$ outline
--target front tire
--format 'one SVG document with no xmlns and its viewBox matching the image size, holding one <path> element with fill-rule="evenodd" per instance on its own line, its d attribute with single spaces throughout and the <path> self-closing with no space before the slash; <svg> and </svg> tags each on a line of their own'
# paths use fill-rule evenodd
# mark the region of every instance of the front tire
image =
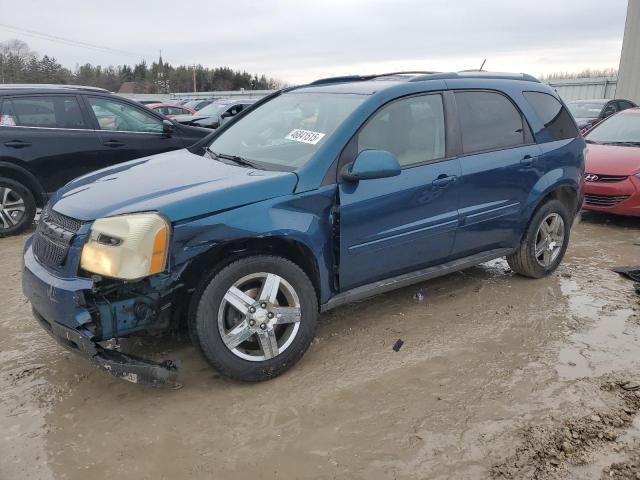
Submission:
<svg viewBox="0 0 640 480">
<path fill-rule="evenodd" d="M 261 381 L 270 379 L 283 373 L 296 363 L 309 347 L 317 327 L 318 303 L 315 289 L 307 276 L 297 265 L 281 257 L 261 255 L 238 259 L 210 277 L 197 291 L 194 300 L 196 306 L 191 323 L 193 339 L 211 365 L 224 376 L 243 381 Z"/>
<path fill-rule="evenodd" d="M 31 191 L 21 183 L 9 178 L 4 177 L 0 177 L 0 238 L 18 234 L 24 231 L 32 225 L 36 212 L 36 205 L 34 197 Z"/>
<path fill-rule="evenodd" d="M 541 278 L 550 274 L 558 267 L 564 256 L 568 245 L 572 218 L 564 204 L 557 200 L 550 200 L 537 209 L 532 218 L 519 248 L 511 255 L 507 255 L 507 261 L 512 270 L 518 274 L 532 278 Z"/>
</svg>

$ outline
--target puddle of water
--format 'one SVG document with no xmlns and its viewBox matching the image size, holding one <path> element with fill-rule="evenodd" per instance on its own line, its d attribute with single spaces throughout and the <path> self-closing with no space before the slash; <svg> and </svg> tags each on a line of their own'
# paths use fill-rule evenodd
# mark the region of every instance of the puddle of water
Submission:
<svg viewBox="0 0 640 480">
<path fill-rule="evenodd" d="M 640 366 L 640 345 L 638 329 L 628 324 L 628 320 L 635 312 L 630 308 L 616 309 L 618 304 L 624 305 L 627 299 L 624 295 L 604 297 L 609 298 L 609 302 L 603 300 L 603 296 L 596 298 L 575 281 L 562 278 L 560 284 L 561 291 L 567 299 L 569 314 L 577 319 L 590 321 L 591 325 L 585 329 L 572 333 L 568 339 L 568 344 L 560 349 L 556 369 L 561 380 L 572 380 L 588 377 L 596 377 L 612 372 Z M 602 288 L 601 284 L 594 288 Z"/>
</svg>

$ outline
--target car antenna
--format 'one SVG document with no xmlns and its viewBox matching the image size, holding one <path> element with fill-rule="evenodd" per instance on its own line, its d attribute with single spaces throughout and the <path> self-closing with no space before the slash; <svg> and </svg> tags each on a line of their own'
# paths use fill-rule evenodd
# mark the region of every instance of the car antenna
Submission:
<svg viewBox="0 0 640 480">
<path fill-rule="evenodd" d="M 479 69 L 479 71 L 483 71 L 483 68 L 486 62 L 486 58 L 485 58 L 482 63 Z"/>
</svg>

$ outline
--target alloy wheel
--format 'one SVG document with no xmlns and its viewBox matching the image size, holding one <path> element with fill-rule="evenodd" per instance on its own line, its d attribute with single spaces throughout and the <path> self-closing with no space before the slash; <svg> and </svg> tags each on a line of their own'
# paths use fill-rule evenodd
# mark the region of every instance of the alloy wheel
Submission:
<svg viewBox="0 0 640 480">
<path fill-rule="evenodd" d="M 536 234 L 535 251 L 535 256 L 536 260 L 540 266 L 547 268 L 552 265 L 554 261 L 558 258 L 564 244 L 565 230 L 565 224 L 563 219 L 558 213 L 550 213 L 541 223 Z"/>
<path fill-rule="evenodd" d="M 298 295 L 292 286 L 283 278 L 273 273 L 261 272 L 245 276 L 238 280 L 228 289 L 218 310 L 218 328 L 224 343 L 234 355 L 249 361 L 265 361 L 280 355 L 290 346 L 298 333 L 301 317 L 301 305 Z"/>
<path fill-rule="evenodd" d="M 7 187 L 0 186 L 0 229 L 7 230 L 19 224 L 23 219 L 26 213 L 26 207 L 24 198 L 17 192 Z"/>
</svg>

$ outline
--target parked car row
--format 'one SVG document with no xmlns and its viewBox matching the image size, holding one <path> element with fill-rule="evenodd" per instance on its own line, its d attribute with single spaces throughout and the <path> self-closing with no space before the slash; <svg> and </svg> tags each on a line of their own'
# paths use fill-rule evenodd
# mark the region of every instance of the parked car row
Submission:
<svg viewBox="0 0 640 480">
<path fill-rule="evenodd" d="M 591 100 L 577 100 L 568 102 L 567 107 L 575 119 L 579 129 L 583 134 L 598 123 L 616 113 L 631 108 L 636 107 L 636 104 L 628 100 L 618 99 L 595 99 Z"/>
<path fill-rule="evenodd" d="M 0 85 L 0 237 L 21 232 L 32 224 L 37 208 L 42 207 L 53 193 L 72 179 L 105 167 L 146 156 L 187 147 L 208 134 L 210 130 L 176 123 L 134 101 L 112 94 L 102 89 L 89 87 L 55 86 L 32 87 L 28 85 Z"/>
<path fill-rule="evenodd" d="M 146 107 L 96 88 L 0 86 L 0 236 L 19 232 L 32 222 L 36 206 L 45 206 L 37 230 L 25 246 L 23 288 L 38 321 L 61 342 L 117 376 L 139 383 L 159 384 L 175 382 L 175 368 L 104 349 L 101 342 L 143 331 L 162 332 L 187 316 L 194 342 L 215 369 L 227 377 L 249 381 L 266 380 L 284 372 L 301 358 L 313 337 L 318 312 L 505 255 L 514 272 L 537 279 L 554 271 L 564 257 L 574 216 L 582 208 L 640 216 L 640 109 L 631 106 L 611 115 L 605 104 L 582 138 L 575 120 L 555 92 L 528 75 L 462 72 L 331 78 L 280 91 L 249 109 L 252 100 L 214 100 L 195 114 L 181 115 L 167 109 L 178 105 L 150 104 Z"/>
</svg>

